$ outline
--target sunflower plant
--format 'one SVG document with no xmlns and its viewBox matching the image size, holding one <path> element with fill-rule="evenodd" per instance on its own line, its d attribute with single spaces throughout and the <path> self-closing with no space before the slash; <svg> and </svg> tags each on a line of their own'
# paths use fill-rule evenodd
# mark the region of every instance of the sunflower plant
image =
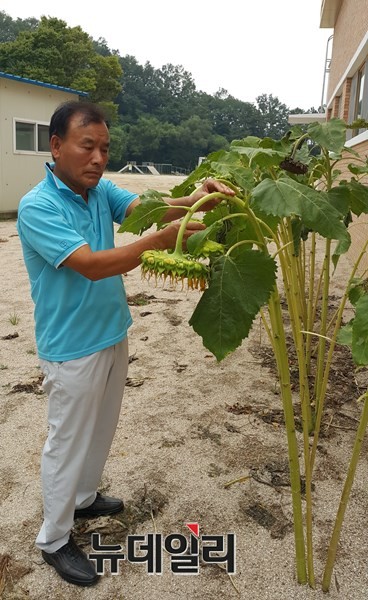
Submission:
<svg viewBox="0 0 368 600">
<path fill-rule="evenodd" d="M 345 146 L 348 125 L 338 118 L 327 122 L 310 124 L 305 132 L 295 126 L 280 140 L 250 136 L 232 142 L 230 149 L 211 153 L 184 182 L 172 190 L 172 197 L 188 196 L 208 177 L 219 179 L 235 191 L 235 196 L 222 198 L 219 204 L 202 218 L 206 228 L 192 235 L 187 242 L 187 249 L 183 253 L 182 240 L 186 224 L 210 197 L 204 197 L 188 210 L 181 224 L 175 250 L 171 252 L 146 251 L 142 256 L 142 270 L 145 275 L 187 283 L 188 287 L 200 290 L 201 295 L 189 323 L 202 338 L 204 346 L 220 361 L 237 348 L 248 336 L 256 316 L 260 316 L 275 355 L 280 385 L 280 394 L 285 418 L 293 512 L 297 580 L 315 587 L 313 548 L 313 511 L 312 478 L 334 351 L 337 343 L 347 343 L 361 332 L 358 347 L 368 349 L 368 311 L 357 310 L 358 327 L 340 331 L 347 301 L 362 288 L 358 275 L 368 243 L 364 244 L 345 284 L 345 290 L 332 317 L 329 308 L 333 274 L 341 255 L 347 252 L 351 243 L 349 230 L 354 217 L 368 212 L 368 187 L 363 183 L 368 171 L 368 161 Z M 141 203 L 124 222 L 120 230 L 140 234 L 151 226 L 163 227 L 162 219 L 168 207 L 163 195 L 152 190 L 143 195 Z M 298 411 L 302 416 L 302 442 L 297 439 L 295 423 L 296 404 L 289 369 L 290 351 L 297 355 L 299 383 L 298 390 Z M 329 552 L 323 588 L 328 589 L 343 516 L 339 510 Z M 355 446 L 347 477 L 351 484 L 359 450 Z M 359 439 L 365 431 L 367 404 L 365 395 Z M 316 251 L 322 243 L 324 247 L 323 263 L 319 264 Z M 294 348 L 287 344 L 286 332 L 290 326 Z M 347 166 L 349 178 L 342 178 L 341 161 Z M 362 292 L 357 301 L 358 309 L 368 298 Z M 345 507 L 350 485 L 343 492 Z M 281 300 L 286 299 L 287 310 L 282 309 Z M 302 479 L 306 482 L 302 497 Z"/>
</svg>

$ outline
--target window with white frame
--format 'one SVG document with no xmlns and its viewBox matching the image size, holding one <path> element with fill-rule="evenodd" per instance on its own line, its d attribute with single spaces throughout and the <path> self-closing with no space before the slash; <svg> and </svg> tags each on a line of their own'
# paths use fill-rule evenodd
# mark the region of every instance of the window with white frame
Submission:
<svg viewBox="0 0 368 600">
<path fill-rule="evenodd" d="M 49 153 L 49 139 L 48 134 L 49 124 L 41 123 L 34 121 L 29 121 L 17 119 L 14 119 L 14 152 L 41 153 Z"/>
<path fill-rule="evenodd" d="M 357 91 L 356 98 L 355 119 L 359 119 L 363 118 L 363 98 L 365 89 L 364 85 L 365 77 L 365 64 L 364 67 L 359 70 L 358 74 Z"/>
<path fill-rule="evenodd" d="M 362 66 L 358 69 L 352 79 L 348 118 L 348 122 L 351 123 L 360 119 L 368 120 L 368 60 L 366 60 Z M 348 132 L 347 137 L 348 139 L 356 136 L 367 130 L 364 128 L 357 128 Z"/>
</svg>

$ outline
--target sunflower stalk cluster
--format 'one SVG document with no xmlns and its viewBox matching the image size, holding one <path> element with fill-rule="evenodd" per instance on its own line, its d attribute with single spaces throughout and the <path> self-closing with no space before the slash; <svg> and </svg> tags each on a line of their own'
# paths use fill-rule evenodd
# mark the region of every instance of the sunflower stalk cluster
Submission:
<svg viewBox="0 0 368 600">
<path fill-rule="evenodd" d="M 368 213 L 368 159 L 360 157 L 345 145 L 347 124 L 338 118 L 324 123 L 312 123 L 304 130 L 294 126 L 282 140 L 252 137 L 233 141 L 229 149 L 210 154 L 184 182 L 171 191 L 175 198 L 189 195 L 207 177 L 219 179 L 235 191 L 235 196 L 221 202 L 202 218 L 206 228 L 188 238 L 185 255 L 182 246 L 183 234 L 187 223 L 208 197 L 197 202 L 184 216 L 174 253 L 149 251 L 142 255 L 142 269 L 146 276 L 167 279 L 172 283 L 187 281 L 188 287 L 202 292 L 189 323 L 202 338 L 204 346 L 220 361 L 241 345 L 250 334 L 254 320 L 260 316 L 276 360 L 280 394 L 284 415 L 293 511 L 296 575 L 299 583 L 316 588 L 314 568 L 314 508 L 319 499 L 312 494 L 319 484 L 315 480 L 315 466 L 324 419 L 327 393 L 333 382 L 330 377 L 336 346 L 343 343 L 351 348 L 353 362 L 360 366 L 368 365 L 368 288 L 363 264 L 368 248 L 368 241 L 363 244 L 345 282 L 339 281 L 344 289 L 335 311 L 331 311 L 331 285 L 341 257 L 348 251 L 351 241 L 349 229 L 355 225 L 354 218 Z M 340 503 L 327 554 L 322 586 L 324 592 L 329 589 L 345 512 L 368 420 L 368 392 L 361 397 L 361 419 L 347 472 Z M 150 191 L 120 229 L 139 234 L 155 222 L 159 228 L 168 206 L 159 193 Z M 346 305 L 349 300 L 357 312 L 351 323 L 342 328 Z M 297 364 L 298 385 L 292 385 L 290 367 L 292 362 Z M 302 416 L 302 436 L 297 435 L 297 413 Z M 216 249 L 205 263 L 206 243 Z M 349 175 L 342 177 L 342 167 Z M 287 338 L 287 331 L 292 339 L 292 345 Z M 323 261 L 319 260 L 323 248 Z"/>
</svg>

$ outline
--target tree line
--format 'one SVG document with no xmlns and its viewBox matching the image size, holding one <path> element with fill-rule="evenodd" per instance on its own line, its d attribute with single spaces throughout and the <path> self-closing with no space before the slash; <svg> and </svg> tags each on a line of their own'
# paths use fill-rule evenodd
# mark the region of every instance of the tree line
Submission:
<svg viewBox="0 0 368 600">
<path fill-rule="evenodd" d="M 278 138 L 285 134 L 288 129 L 288 114 L 300 112 L 317 112 L 313 107 L 306 111 L 298 107 L 291 110 L 275 96 L 263 94 L 256 98 L 256 103 L 244 102 L 234 97 L 224 89 L 220 89 L 213 95 L 197 90 L 193 77 L 182 65 L 167 64 L 155 69 L 148 60 L 143 66 L 131 55 L 121 56 L 117 50 L 110 49 L 104 37 L 95 40 L 79 27 L 70 27 L 62 20 L 51 17 L 16 19 L 0 10 L 0 70 L 9 73 L 86 92 L 91 100 L 104 106 L 110 122 L 111 146 L 109 169 L 120 169 L 129 161 L 170 164 L 191 170 L 197 165 L 198 158 L 218 149 L 227 149 L 232 139 L 240 139 L 249 135 Z"/>
</svg>

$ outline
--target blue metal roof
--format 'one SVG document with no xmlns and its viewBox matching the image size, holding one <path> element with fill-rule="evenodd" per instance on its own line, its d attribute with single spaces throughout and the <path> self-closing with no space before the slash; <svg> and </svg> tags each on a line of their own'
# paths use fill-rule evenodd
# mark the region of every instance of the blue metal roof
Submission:
<svg viewBox="0 0 368 600">
<path fill-rule="evenodd" d="M 7 73 L 0 71 L 0 77 L 5 78 L 24 83 L 29 84 L 37 85 L 43 87 L 53 89 L 58 91 L 62 91 L 70 93 L 77 94 L 81 96 L 88 96 L 88 92 L 85 92 L 65 87 L 60 86 L 53 84 L 43 82 Z"/>
</svg>

